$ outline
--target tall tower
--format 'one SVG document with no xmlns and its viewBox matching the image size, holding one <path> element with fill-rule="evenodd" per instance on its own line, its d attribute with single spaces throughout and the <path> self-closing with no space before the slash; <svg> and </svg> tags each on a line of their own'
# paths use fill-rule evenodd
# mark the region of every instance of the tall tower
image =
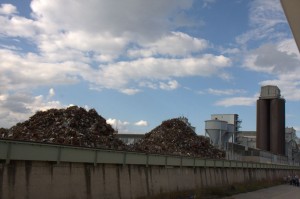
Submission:
<svg viewBox="0 0 300 199">
<path fill-rule="evenodd" d="M 276 86 L 269 85 L 265 86 L 262 86 L 260 96 L 257 102 L 257 140 L 256 147 L 264 150 L 269 151 L 275 154 L 285 155 L 285 100 L 281 97 L 279 88 Z"/>
</svg>

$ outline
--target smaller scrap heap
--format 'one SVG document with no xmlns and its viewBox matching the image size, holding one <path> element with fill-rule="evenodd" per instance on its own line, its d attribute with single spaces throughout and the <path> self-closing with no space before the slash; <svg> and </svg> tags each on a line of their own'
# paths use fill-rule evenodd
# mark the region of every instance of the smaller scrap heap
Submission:
<svg viewBox="0 0 300 199">
<path fill-rule="evenodd" d="M 39 111 L 25 122 L 19 123 L 9 129 L 0 128 L 0 138 L 18 140 L 52 143 L 59 144 L 102 148 L 117 149 L 121 150 L 125 148 L 125 144 L 117 138 L 111 125 L 107 124 L 105 119 L 98 114 L 94 108 L 87 111 L 83 108 L 77 106 L 73 106 L 66 109 L 50 109 L 46 111 Z"/>
<path fill-rule="evenodd" d="M 146 133 L 145 137 L 132 146 L 133 150 L 147 153 L 164 154 L 170 155 L 189 156 L 194 157 L 207 158 L 220 159 L 225 158 L 225 152 L 216 148 L 210 144 L 209 140 L 203 136 L 199 136 L 185 123 L 179 119 L 175 118 L 176 119 L 165 120 L 162 124 L 158 126 L 148 133 Z"/>
</svg>

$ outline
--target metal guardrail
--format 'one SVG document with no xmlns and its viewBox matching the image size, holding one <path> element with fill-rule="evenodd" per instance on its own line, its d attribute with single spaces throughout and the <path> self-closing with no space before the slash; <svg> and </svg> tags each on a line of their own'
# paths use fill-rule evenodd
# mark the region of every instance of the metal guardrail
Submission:
<svg viewBox="0 0 300 199">
<path fill-rule="evenodd" d="M 226 168 L 244 168 L 267 169 L 296 169 L 300 170 L 300 167 L 288 165 L 271 164 L 263 163 L 247 162 L 231 160 L 207 159 L 188 157 L 166 155 L 150 154 L 133 152 L 90 148 L 48 144 L 22 141 L 0 140 L 0 160 L 4 160 L 7 164 L 12 160 L 46 161 L 57 162 L 55 163 L 65 162 L 90 163 L 95 165 L 100 164 L 118 164 L 143 165 L 148 166 L 153 165 L 171 167 L 203 167 Z"/>
</svg>

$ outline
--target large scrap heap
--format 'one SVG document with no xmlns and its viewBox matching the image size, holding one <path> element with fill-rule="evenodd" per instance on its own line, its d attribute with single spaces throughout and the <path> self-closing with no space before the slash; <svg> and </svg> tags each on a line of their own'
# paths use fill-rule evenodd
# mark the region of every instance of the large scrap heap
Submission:
<svg viewBox="0 0 300 199">
<path fill-rule="evenodd" d="M 149 153 L 179 155 L 196 157 L 207 158 L 215 158 L 217 159 L 225 157 L 225 152 L 218 149 L 211 145 L 208 139 L 203 136 L 199 136 L 185 123 L 179 119 L 175 118 L 175 119 L 166 120 L 161 124 L 145 135 L 145 137 L 138 142 L 133 146 L 133 150 L 138 151 Z"/>
<path fill-rule="evenodd" d="M 179 119 L 173 119 L 167 120 L 146 134 L 144 138 L 134 145 L 130 146 L 126 146 L 122 141 L 117 138 L 111 125 L 107 124 L 105 119 L 99 115 L 94 108 L 88 111 L 83 108 L 74 106 L 64 109 L 52 109 L 45 111 L 39 111 L 25 122 L 19 123 L 9 129 L 0 128 L 0 138 L 5 139 L 19 140 L 69 145 L 110 149 L 125 150 L 150 153 L 176 155 L 206 158 L 215 158 L 217 159 L 226 157 L 224 151 L 218 150 L 211 145 L 208 139 L 202 136 L 198 136 L 186 123 Z"/>
<path fill-rule="evenodd" d="M 28 120 L 22 123 L 19 123 L 9 129 L 0 128 L 0 138 L 41 142 L 71 145 L 89 147 L 93 147 L 117 149 L 125 149 L 125 144 L 114 135 L 114 130 L 111 125 L 107 124 L 105 119 L 98 114 L 94 108 L 87 111 L 83 108 L 73 106 L 66 109 L 52 109 L 45 111 L 39 111 Z"/>
</svg>

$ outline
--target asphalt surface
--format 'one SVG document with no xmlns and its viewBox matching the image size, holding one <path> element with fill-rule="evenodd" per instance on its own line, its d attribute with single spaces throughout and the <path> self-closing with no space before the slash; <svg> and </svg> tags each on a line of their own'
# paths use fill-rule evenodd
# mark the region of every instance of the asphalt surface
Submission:
<svg viewBox="0 0 300 199">
<path fill-rule="evenodd" d="M 251 192 L 240 194 L 235 195 L 228 197 L 222 198 L 225 199 L 300 199 L 300 187 L 284 184 L 285 185 L 281 185 L 263 189 Z"/>
</svg>

